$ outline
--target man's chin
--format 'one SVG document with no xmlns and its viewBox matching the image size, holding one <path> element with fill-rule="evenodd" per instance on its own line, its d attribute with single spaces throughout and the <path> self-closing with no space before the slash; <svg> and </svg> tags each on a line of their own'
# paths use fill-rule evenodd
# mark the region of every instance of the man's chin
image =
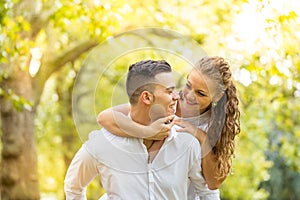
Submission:
<svg viewBox="0 0 300 200">
<path fill-rule="evenodd" d="M 175 110 L 169 110 L 168 112 L 167 110 L 166 116 L 173 115 L 175 114 Z"/>
</svg>

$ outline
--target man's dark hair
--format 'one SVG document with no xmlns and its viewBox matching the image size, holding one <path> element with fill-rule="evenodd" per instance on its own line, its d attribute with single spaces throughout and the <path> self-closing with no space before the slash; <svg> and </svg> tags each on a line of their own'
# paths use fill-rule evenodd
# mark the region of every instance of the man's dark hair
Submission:
<svg viewBox="0 0 300 200">
<path fill-rule="evenodd" d="M 126 88 L 130 103 L 132 104 L 136 104 L 140 95 L 143 91 L 148 91 L 152 93 L 154 92 L 155 87 L 156 83 L 155 76 L 160 73 L 168 72 L 172 72 L 171 66 L 164 60 L 143 60 L 131 65 L 130 64 L 129 70 L 127 76 L 126 84 Z"/>
</svg>

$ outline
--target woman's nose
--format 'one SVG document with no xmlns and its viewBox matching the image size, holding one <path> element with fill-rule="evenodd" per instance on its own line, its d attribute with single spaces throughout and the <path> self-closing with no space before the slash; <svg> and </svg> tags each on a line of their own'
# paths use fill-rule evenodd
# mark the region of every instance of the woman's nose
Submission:
<svg viewBox="0 0 300 200">
<path fill-rule="evenodd" d="M 193 91 L 189 91 L 187 95 L 187 97 L 190 101 L 194 101 L 196 99 L 195 95 Z"/>
</svg>

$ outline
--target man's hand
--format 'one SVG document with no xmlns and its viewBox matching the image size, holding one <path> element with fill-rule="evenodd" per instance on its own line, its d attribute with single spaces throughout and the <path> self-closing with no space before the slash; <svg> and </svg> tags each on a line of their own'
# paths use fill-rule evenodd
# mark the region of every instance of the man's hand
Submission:
<svg viewBox="0 0 300 200">
<path fill-rule="evenodd" d="M 153 123 L 146 127 L 144 131 L 148 132 L 147 133 L 147 135 L 153 135 L 145 139 L 152 140 L 162 140 L 166 138 L 170 134 L 170 130 L 174 124 L 175 122 L 174 120 L 175 116 L 173 115 L 172 115 L 162 118 L 159 119 L 153 122 Z"/>
</svg>

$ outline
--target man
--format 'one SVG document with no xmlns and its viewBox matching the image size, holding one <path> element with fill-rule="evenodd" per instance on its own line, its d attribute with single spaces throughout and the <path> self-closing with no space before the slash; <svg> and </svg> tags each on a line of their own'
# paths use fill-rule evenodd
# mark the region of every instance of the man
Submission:
<svg viewBox="0 0 300 200">
<path fill-rule="evenodd" d="M 154 141 L 143 139 L 118 137 L 103 129 L 91 132 L 88 141 L 84 143 L 80 150 L 76 154 L 67 172 L 65 180 L 65 190 L 67 199 L 86 199 L 86 188 L 90 181 L 96 176 L 100 174 L 102 185 L 106 191 L 108 199 L 126 199 L 130 200 L 137 199 L 163 199 L 182 200 L 187 199 L 187 194 L 188 186 L 190 181 L 194 183 L 195 188 L 201 188 L 204 181 L 201 175 L 201 157 L 200 146 L 197 140 L 190 134 L 176 132 L 176 126 L 171 129 L 170 134 L 166 139 L 159 141 Z M 144 125 L 148 125 L 156 119 L 173 114 L 178 96 L 174 91 L 175 87 L 170 65 L 164 61 L 143 60 L 130 66 L 126 82 L 126 88 L 130 103 L 130 116 L 133 121 Z"/>
</svg>

